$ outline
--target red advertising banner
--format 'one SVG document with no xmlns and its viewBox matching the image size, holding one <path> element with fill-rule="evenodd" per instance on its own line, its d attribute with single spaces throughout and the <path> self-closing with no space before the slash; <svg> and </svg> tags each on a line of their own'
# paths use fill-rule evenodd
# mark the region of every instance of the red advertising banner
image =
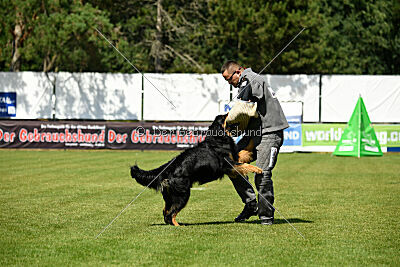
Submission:
<svg viewBox="0 0 400 267">
<path fill-rule="evenodd" d="M 105 122 L 65 121 L 29 121 L 7 120 L 0 120 L 0 148 L 54 148 L 99 149 L 103 148 L 112 149 L 164 149 L 168 150 L 188 148 L 204 140 L 209 123 L 151 123 L 147 122 L 143 123 Z"/>
</svg>

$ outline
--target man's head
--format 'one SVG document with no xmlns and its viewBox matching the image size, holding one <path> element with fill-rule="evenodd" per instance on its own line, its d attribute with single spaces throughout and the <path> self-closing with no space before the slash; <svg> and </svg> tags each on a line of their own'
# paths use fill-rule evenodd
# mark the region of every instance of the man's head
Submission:
<svg viewBox="0 0 400 267">
<path fill-rule="evenodd" d="M 240 76 L 243 70 L 243 66 L 242 68 L 236 61 L 230 60 L 223 64 L 221 68 L 221 72 L 224 78 L 227 82 L 235 87 L 237 87 L 239 82 Z"/>
</svg>

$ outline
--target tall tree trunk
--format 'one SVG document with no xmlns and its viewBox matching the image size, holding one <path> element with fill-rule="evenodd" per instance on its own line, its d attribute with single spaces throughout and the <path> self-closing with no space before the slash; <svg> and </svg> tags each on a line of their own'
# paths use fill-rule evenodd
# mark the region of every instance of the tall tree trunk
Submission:
<svg viewBox="0 0 400 267">
<path fill-rule="evenodd" d="M 13 39 L 14 37 L 13 44 L 13 52 L 11 61 L 10 70 L 15 72 L 20 71 L 21 63 L 20 59 L 21 59 L 20 49 L 23 39 L 23 30 L 22 15 L 20 12 L 17 12 L 16 17 L 16 21 L 13 33 Z"/>
<path fill-rule="evenodd" d="M 48 72 L 53 68 L 55 61 L 57 58 L 56 54 L 55 56 L 54 54 L 50 59 L 50 52 L 49 50 L 43 60 L 43 72 Z"/>
<path fill-rule="evenodd" d="M 157 0 L 157 12 L 156 31 L 156 38 L 154 46 L 154 60 L 155 72 L 157 73 L 162 71 L 161 59 L 162 39 L 162 14 L 161 16 L 162 10 L 162 0 Z"/>
</svg>

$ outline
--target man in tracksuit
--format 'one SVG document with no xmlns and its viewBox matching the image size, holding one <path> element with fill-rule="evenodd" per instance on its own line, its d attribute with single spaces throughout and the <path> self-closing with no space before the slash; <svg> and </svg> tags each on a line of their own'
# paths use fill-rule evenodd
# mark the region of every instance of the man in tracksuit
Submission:
<svg viewBox="0 0 400 267">
<path fill-rule="evenodd" d="M 255 175 L 255 184 L 259 195 L 257 204 L 256 195 L 251 185 L 243 179 L 238 177 L 231 180 L 237 192 L 245 205 L 243 210 L 235 219 L 236 222 L 244 221 L 254 215 L 258 215 L 262 224 L 267 225 L 273 224 L 274 216 L 274 210 L 273 206 L 274 200 L 274 194 L 272 176 L 272 171 L 276 163 L 278 154 L 284 138 L 283 134 L 283 130 L 289 127 L 286 119 L 279 102 L 266 80 L 266 79 L 258 75 L 249 68 L 245 69 L 234 61 L 227 61 L 221 68 L 221 72 L 226 81 L 230 84 L 239 89 L 239 93 L 238 98 L 245 101 L 257 102 L 257 111 L 260 117 L 251 121 L 247 129 L 253 129 L 261 127 L 262 136 L 248 136 L 248 138 L 244 138 L 238 143 L 239 147 L 244 147 L 251 137 L 255 144 L 256 166 L 262 169 L 264 173 Z"/>
</svg>

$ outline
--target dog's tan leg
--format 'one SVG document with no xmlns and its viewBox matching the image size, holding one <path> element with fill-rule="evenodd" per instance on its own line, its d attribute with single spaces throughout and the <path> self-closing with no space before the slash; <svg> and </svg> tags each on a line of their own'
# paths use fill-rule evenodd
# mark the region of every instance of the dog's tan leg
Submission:
<svg viewBox="0 0 400 267">
<path fill-rule="evenodd" d="M 174 213 L 172 217 L 172 222 L 174 226 L 181 226 L 177 223 L 176 219 L 177 213 Z"/>
<path fill-rule="evenodd" d="M 253 172 L 258 174 L 262 174 L 263 170 L 260 168 L 256 166 L 254 166 L 250 164 L 245 163 L 246 167 L 245 167 L 248 172 Z"/>
<path fill-rule="evenodd" d="M 246 147 L 238 153 L 238 158 L 239 156 L 238 162 L 241 163 L 249 163 L 253 161 L 253 157 L 254 143 L 253 139 L 250 139 L 250 140 Z"/>
<path fill-rule="evenodd" d="M 235 165 L 235 169 L 231 171 L 235 172 L 236 171 L 243 175 L 247 175 L 247 173 L 252 172 L 260 174 L 262 173 L 262 169 L 259 168 L 255 166 L 245 163 L 239 165 Z"/>
<path fill-rule="evenodd" d="M 253 152 L 252 152 L 245 150 L 241 150 L 238 154 L 238 162 L 241 163 L 250 163 L 252 161 L 253 157 Z"/>
</svg>

